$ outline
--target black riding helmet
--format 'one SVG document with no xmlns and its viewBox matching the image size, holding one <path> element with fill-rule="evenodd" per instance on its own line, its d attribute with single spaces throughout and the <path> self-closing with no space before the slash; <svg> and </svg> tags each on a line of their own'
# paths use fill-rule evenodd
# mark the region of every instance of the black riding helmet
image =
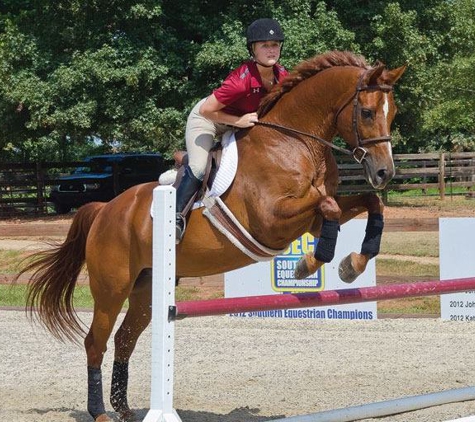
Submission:
<svg viewBox="0 0 475 422">
<path fill-rule="evenodd" d="M 278 41 L 283 43 L 284 39 L 284 34 L 279 24 L 276 20 L 267 18 L 262 18 L 255 21 L 251 23 L 247 29 L 246 37 L 247 39 L 247 47 L 249 52 L 251 56 L 253 56 L 252 47 L 252 43 L 260 41 Z"/>
</svg>

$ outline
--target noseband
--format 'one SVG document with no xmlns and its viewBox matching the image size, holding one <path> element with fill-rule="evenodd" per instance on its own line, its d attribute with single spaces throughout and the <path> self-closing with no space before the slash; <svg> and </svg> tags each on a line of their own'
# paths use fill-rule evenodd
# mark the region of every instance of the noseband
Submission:
<svg viewBox="0 0 475 422">
<path fill-rule="evenodd" d="M 334 118 L 334 125 L 336 126 L 338 118 L 342 111 L 353 101 L 352 125 L 355 138 L 358 146 L 351 150 L 340 147 L 318 136 L 274 123 L 258 121 L 254 124 L 258 125 L 286 131 L 295 134 L 302 135 L 316 140 L 325 145 L 345 154 L 353 157 L 360 165 L 368 153 L 364 147 L 365 145 L 383 142 L 390 142 L 392 138 L 390 135 L 372 138 L 362 138 L 358 126 L 360 110 L 359 96 L 362 91 L 379 91 L 388 93 L 394 90 L 392 86 L 383 84 L 379 85 L 363 85 L 363 80 L 369 69 L 361 74 L 359 78 L 356 90 L 339 108 Z"/>
</svg>

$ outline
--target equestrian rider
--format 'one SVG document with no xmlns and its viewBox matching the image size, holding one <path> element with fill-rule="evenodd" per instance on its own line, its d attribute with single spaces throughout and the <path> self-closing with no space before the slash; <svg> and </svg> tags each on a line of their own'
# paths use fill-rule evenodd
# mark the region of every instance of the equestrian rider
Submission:
<svg viewBox="0 0 475 422">
<path fill-rule="evenodd" d="M 280 82 L 288 73 L 285 68 L 278 63 L 284 38 L 283 32 L 278 22 L 273 19 L 264 18 L 254 21 L 247 29 L 247 46 L 251 58 L 229 74 L 220 87 L 214 90 L 212 94 L 195 105 L 188 117 L 186 128 L 186 146 L 188 154 L 188 164 L 176 193 L 176 242 L 180 242 L 184 234 L 186 223 L 183 212 L 190 199 L 201 186 L 205 173 L 209 151 L 213 147 L 215 140 L 232 128 L 245 128 L 252 127 L 258 121 L 257 110 L 261 99 L 275 84 Z"/>
</svg>

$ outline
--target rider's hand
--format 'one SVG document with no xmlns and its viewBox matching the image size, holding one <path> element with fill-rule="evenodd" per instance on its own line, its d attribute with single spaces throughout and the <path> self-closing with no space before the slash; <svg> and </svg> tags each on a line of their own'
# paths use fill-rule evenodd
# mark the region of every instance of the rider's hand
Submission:
<svg viewBox="0 0 475 422">
<path fill-rule="evenodd" d="M 255 113 L 248 113 L 242 116 L 236 121 L 235 126 L 239 127 L 240 128 L 246 128 L 254 126 L 257 121 L 258 123 L 258 117 L 257 113 L 253 112 Z"/>
</svg>

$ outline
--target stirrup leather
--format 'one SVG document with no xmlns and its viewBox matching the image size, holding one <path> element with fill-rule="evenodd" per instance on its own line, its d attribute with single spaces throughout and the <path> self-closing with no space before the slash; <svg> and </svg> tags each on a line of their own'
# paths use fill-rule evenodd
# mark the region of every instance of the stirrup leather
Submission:
<svg viewBox="0 0 475 422">
<path fill-rule="evenodd" d="M 184 216 L 180 213 L 176 213 L 176 244 L 179 244 L 182 239 L 186 229 L 186 220 Z"/>
</svg>

